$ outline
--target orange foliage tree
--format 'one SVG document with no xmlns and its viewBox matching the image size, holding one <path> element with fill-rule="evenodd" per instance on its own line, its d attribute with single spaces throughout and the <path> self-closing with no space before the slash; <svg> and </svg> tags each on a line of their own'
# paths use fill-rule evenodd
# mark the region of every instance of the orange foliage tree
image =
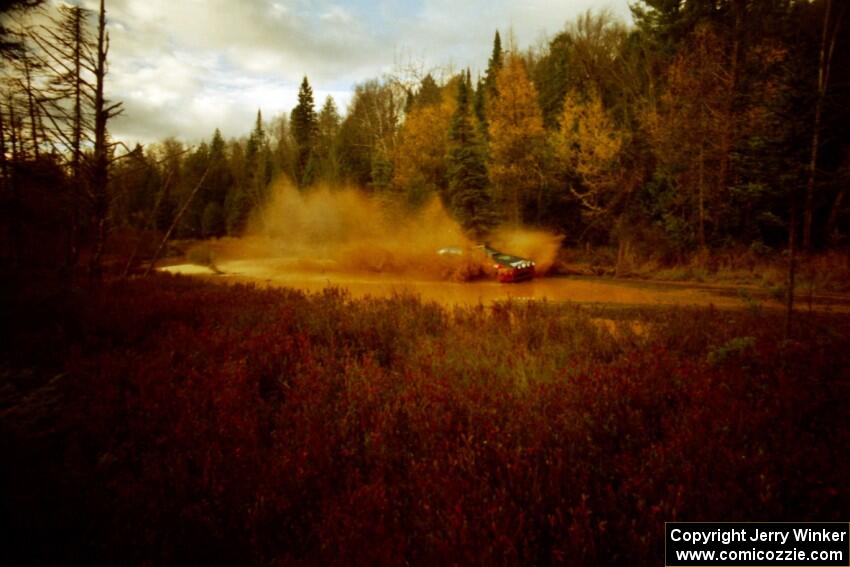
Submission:
<svg viewBox="0 0 850 567">
<path fill-rule="evenodd" d="M 508 220 L 515 226 L 522 221 L 522 206 L 531 199 L 541 202 L 546 182 L 545 165 L 546 161 L 547 141 L 536 88 L 529 78 L 523 60 L 516 53 L 510 53 L 496 80 L 498 96 L 489 101 L 490 165 L 489 173 L 498 199 L 505 205 Z"/>
<path fill-rule="evenodd" d="M 447 173 L 445 157 L 447 150 L 449 125 L 455 108 L 454 97 L 444 92 L 439 103 L 415 107 L 407 116 L 401 130 L 400 142 L 394 153 L 394 171 L 393 184 L 396 190 L 404 193 L 409 204 L 420 204 L 436 193 L 444 197 L 447 186 Z"/>
<path fill-rule="evenodd" d="M 620 168 L 618 166 L 620 153 L 624 143 L 625 133 L 618 129 L 604 107 L 598 94 L 594 91 L 584 100 L 574 91 L 570 91 L 566 96 L 560 121 L 560 130 L 554 137 L 555 152 L 561 166 L 573 181 L 570 185 L 570 192 L 580 200 L 585 209 L 593 213 L 604 212 L 612 199 L 611 193 L 619 189 Z"/>
</svg>

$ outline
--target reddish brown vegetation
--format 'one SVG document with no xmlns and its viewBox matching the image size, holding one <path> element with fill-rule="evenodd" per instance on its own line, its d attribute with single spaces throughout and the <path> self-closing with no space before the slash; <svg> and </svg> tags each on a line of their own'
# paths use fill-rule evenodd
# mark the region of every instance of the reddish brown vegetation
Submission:
<svg viewBox="0 0 850 567">
<path fill-rule="evenodd" d="M 660 564 L 665 520 L 844 520 L 850 505 L 850 383 L 849 320 L 820 314 L 802 322 L 794 340 L 784 341 L 774 316 L 750 312 L 626 310 L 527 304 L 448 310 L 407 297 L 354 301 L 339 291 L 309 296 L 298 292 L 211 285 L 177 277 L 159 277 L 107 286 L 98 293 L 6 295 L 0 416 L 3 464 L 4 550 L 18 564 L 50 562 L 112 564 L 489 564 L 493 563 Z M 593 321 L 615 319 L 616 334 Z M 635 334 L 635 320 L 652 332 Z"/>
</svg>

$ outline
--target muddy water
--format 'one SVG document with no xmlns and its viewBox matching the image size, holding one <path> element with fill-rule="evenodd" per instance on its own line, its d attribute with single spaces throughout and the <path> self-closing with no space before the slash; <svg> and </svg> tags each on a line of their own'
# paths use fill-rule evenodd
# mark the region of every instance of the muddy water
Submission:
<svg viewBox="0 0 850 567">
<path fill-rule="evenodd" d="M 735 287 L 617 280 L 588 277 L 550 277 L 514 284 L 503 284 L 493 281 L 454 282 L 384 273 L 342 273 L 337 271 L 316 269 L 306 270 L 290 261 L 278 259 L 256 259 L 223 262 L 217 265 L 220 275 L 207 268 L 191 264 L 184 264 L 165 267 L 163 271 L 191 275 L 209 276 L 217 281 L 252 282 L 262 285 L 291 287 L 311 292 L 331 287 L 345 288 L 355 297 L 386 297 L 396 293 L 411 293 L 419 295 L 424 300 L 450 305 L 488 304 L 495 301 L 512 300 L 544 300 L 558 302 L 597 303 L 631 305 L 689 305 L 704 306 L 713 305 L 719 308 L 743 308 L 748 306 Z M 815 298 L 814 308 L 845 312 L 850 312 L 850 298 L 837 296 Z M 781 309 L 783 305 L 753 288 L 747 291 L 762 307 Z"/>
</svg>

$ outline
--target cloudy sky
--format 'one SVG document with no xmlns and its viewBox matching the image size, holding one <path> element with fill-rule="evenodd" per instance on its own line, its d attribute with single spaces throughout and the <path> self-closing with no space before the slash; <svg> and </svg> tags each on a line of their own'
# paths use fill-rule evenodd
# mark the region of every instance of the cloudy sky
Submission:
<svg viewBox="0 0 850 567">
<path fill-rule="evenodd" d="M 111 39 L 109 89 L 111 98 L 124 101 L 125 113 L 110 126 L 113 135 L 128 142 L 152 142 L 171 135 L 190 143 L 209 136 L 218 126 L 226 137 L 243 135 L 249 131 L 258 108 L 266 119 L 291 109 L 296 103 L 298 86 L 305 74 L 313 87 L 317 107 L 331 94 L 342 112 L 348 107 L 353 84 L 411 67 L 423 70 L 472 67 L 474 73 L 486 66 L 496 28 L 506 38 L 510 29 L 522 49 L 556 33 L 583 11 L 607 9 L 624 21 L 629 21 L 628 0 L 353 0 L 107 0 L 108 23 Z M 94 7 L 94 0 L 81 0 L 84 6 Z"/>
</svg>

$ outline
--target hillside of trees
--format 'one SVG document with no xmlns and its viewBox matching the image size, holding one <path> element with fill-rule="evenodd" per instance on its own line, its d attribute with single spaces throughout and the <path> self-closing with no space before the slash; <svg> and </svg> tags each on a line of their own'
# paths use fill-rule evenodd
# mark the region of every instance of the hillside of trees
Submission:
<svg viewBox="0 0 850 567">
<path fill-rule="evenodd" d="M 226 140 L 211 123 L 211 138 L 193 146 L 174 139 L 132 148 L 110 142 L 106 123 L 121 107 L 103 100 L 101 63 L 109 43 L 96 33 L 98 16 L 79 8 L 62 8 L 37 30 L 5 26 L 0 121 L 4 261 L 18 262 L 35 246 L 39 257 L 74 265 L 81 250 L 96 260 L 107 236 L 121 229 L 173 231 L 172 237 L 195 239 L 240 234 L 251 211 L 267 199 L 271 180 L 283 175 L 305 192 L 318 185 L 352 186 L 414 209 L 437 195 L 472 237 L 481 241 L 498 224 L 536 226 L 564 234 L 566 246 L 607 246 L 654 255 L 671 263 L 704 249 L 747 248 L 760 255 L 786 250 L 793 235 L 799 247 L 810 251 L 845 247 L 848 234 L 847 188 L 850 183 L 850 51 L 844 3 L 831 0 L 690 0 L 684 3 L 646 0 L 632 6 L 634 25 L 624 25 L 606 12 L 588 13 L 567 24 L 548 41 L 524 50 L 496 33 L 484 72 L 434 70 L 385 76 L 356 85 L 350 107 L 341 110 L 332 98 L 316 102 L 307 76 L 301 83 L 297 106 L 288 114 L 265 119 L 259 111 L 248 137 Z"/>
</svg>

